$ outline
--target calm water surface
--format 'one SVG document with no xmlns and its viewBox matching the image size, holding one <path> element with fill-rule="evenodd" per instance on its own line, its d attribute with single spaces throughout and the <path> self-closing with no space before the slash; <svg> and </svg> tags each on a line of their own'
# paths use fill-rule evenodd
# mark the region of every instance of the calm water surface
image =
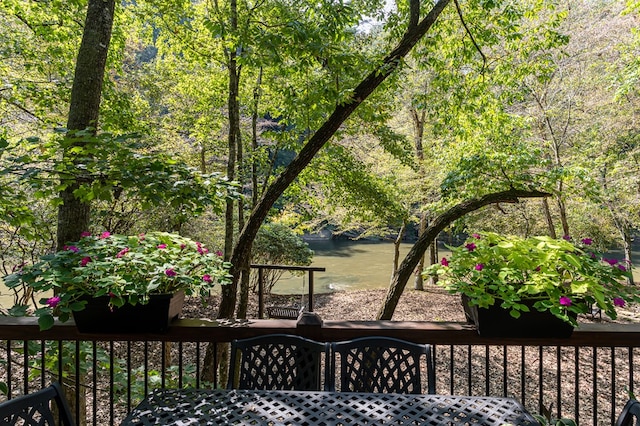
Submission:
<svg viewBox="0 0 640 426">
<path fill-rule="evenodd" d="M 314 272 L 314 287 L 315 293 L 323 293 L 341 290 L 379 289 L 388 288 L 393 264 L 394 246 L 393 242 L 376 242 L 324 240 L 320 241 L 309 241 L 309 245 L 315 254 L 311 266 L 327 268 L 325 272 Z M 282 278 L 273 288 L 273 292 L 281 294 L 301 293 L 304 280 L 304 293 L 308 291 L 308 284 L 307 277 L 295 276 L 285 273 Z M 412 244 L 402 243 L 400 253 L 400 263 L 411 248 Z M 447 254 L 441 251 L 440 256 Z"/>
</svg>

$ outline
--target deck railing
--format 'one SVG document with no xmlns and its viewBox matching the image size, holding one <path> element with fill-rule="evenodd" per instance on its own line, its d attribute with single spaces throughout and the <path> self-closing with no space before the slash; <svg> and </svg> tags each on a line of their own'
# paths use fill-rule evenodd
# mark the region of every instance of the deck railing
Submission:
<svg viewBox="0 0 640 426">
<path fill-rule="evenodd" d="M 554 415 L 574 418 L 582 425 L 611 425 L 631 392 L 638 388 L 640 377 L 636 365 L 640 357 L 640 324 L 584 324 L 568 339 L 504 339 L 479 337 L 473 328 L 459 323 L 373 321 L 325 321 L 320 325 L 312 325 L 313 314 L 308 313 L 299 320 L 205 320 L 185 319 L 175 322 L 168 333 L 159 335 L 102 335 L 80 334 L 72 323 L 61 324 L 41 333 L 32 318 L 0 318 L 0 341 L 5 342 L 0 354 L 0 381 L 10 397 L 36 390 L 55 380 L 61 381 L 73 396 L 72 405 L 80 424 L 117 425 L 150 389 L 158 387 L 201 387 L 224 386 L 216 374 L 207 380 L 201 377 L 206 363 L 217 363 L 217 350 L 212 358 L 205 357 L 209 343 L 220 349 L 233 338 L 243 338 L 272 333 L 291 333 L 322 341 L 335 341 L 370 335 L 382 335 L 435 345 L 436 392 L 442 394 L 504 395 L 520 399 L 531 412 L 540 412 L 540 406 L 553 406 Z"/>
</svg>

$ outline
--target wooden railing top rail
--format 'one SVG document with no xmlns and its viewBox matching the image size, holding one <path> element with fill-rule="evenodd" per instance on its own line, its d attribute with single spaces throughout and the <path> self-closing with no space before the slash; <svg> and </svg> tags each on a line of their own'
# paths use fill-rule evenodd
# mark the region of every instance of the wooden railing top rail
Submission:
<svg viewBox="0 0 640 426">
<path fill-rule="evenodd" d="M 258 269 L 262 268 L 263 269 L 280 270 L 303 271 L 313 271 L 322 272 L 327 271 L 325 267 L 298 266 L 292 265 L 285 265 L 263 264 L 250 264 L 251 268 Z"/>
<path fill-rule="evenodd" d="M 640 347 L 640 324 L 591 323 L 582 325 L 576 329 L 571 337 L 564 339 L 532 338 L 488 338 L 479 336 L 473 327 L 464 323 L 409 321 L 323 321 L 321 325 L 305 325 L 294 320 L 256 320 L 229 320 L 183 319 L 175 321 L 166 334 L 91 334 L 79 333 L 72 321 L 62 324 L 57 324 L 51 329 L 40 332 L 35 318 L 0 317 L 0 340 L 52 340 L 115 341 L 228 342 L 234 339 L 273 333 L 288 333 L 300 335 L 322 341 L 334 341 L 369 335 L 385 335 L 417 342 L 445 345 L 485 345 L 609 347 Z"/>
</svg>

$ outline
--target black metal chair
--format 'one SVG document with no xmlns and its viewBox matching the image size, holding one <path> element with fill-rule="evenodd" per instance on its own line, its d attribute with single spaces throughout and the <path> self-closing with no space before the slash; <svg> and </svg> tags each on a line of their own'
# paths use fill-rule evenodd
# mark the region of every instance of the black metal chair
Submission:
<svg viewBox="0 0 640 426">
<path fill-rule="evenodd" d="M 38 391 L 11 399 L 0 404 L 0 425 L 11 425 L 22 424 L 32 426 L 53 426 L 57 425 L 68 426 L 75 426 L 70 410 L 69 406 L 58 383 L 54 383 Z M 58 416 L 54 415 L 51 405 L 52 400 L 56 403 L 58 410 Z M 59 417 L 60 423 L 55 422 L 55 417 Z"/>
<path fill-rule="evenodd" d="M 227 388 L 232 389 L 284 390 L 321 390 L 322 355 L 324 354 L 325 364 L 329 362 L 329 344 L 320 342 L 293 335 L 281 334 L 274 334 L 239 340 L 234 340 L 231 345 L 230 370 Z"/>
<path fill-rule="evenodd" d="M 625 405 L 616 422 L 614 426 L 640 426 L 640 402 L 634 399 L 630 399 Z"/>
<path fill-rule="evenodd" d="M 351 392 L 366 392 L 407 393 L 418 394 L 422 393 L 421 372 L 421 359 L 423 355 L 426 359 L 427 379 L 427 393 L 431 394 L 435 393 L 435 366 L 430 345 L 418 344 L 398 339 L 386 337 L 365 337 L 346 341 L 331 343 L 331 369 L 334 373 L 329 384 L 329 390 L 335 390 L 336 358 L 340 354 L 340 391 Z"/>
</svg>

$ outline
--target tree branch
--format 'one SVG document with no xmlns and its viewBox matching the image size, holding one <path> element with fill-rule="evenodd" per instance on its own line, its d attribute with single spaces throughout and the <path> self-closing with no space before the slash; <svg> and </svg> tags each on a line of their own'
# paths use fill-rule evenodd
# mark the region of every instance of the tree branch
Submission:
<svg viewBox="0 0 640 426">
<path fill-rule="evenodd" d="M 232 282 L 222 288 L 222 297 L 218 314 L 218 318 L 231 318 L 235 310 L 236 291 L 241 265 L 245 264 L 250 252 L 252 243 L 262 223 L 266 218 L 271 208 L 282 194 L 312 160 L 318 152 L 335 133 L 345 121 L 355 110 L 385 79 L 397 69 L 402 58 L 406 56 L 417 43 L 430 29 L 444 9 L 451 0 L 439 0 L 433 6 L 429 13 L 415 27 L 409 27 L 398 44 L 373 71 L 368 74 L 354 90 L 350 100 L 337 106 L 327 120 L 318 129 L 288 166 L 274 181 L 264 193 L 247 221 L 238 238 L 231 259 L 232 266 L 230 272 L 233 276 Z"/>
<path fill-rule="evenodd" d="M 487 61 L 486 57 L 477 43 L 473 35 L 467 25 L 464 19 L 462 11 L 460 6 L 458 0 L 454 0 L 457 12 L 462 24 L 476 49 L 480 54 L 483 60 L 483 66 L 482 68 L 483 72 L 486 67 Z"/>
<path fill-rule="evenodd" d="M 456 220 L 469 213 L 491 204 L 502 203 L 518 203 L 520 198 L 536 198 L 547 197 L 552 194 L 539 191 L 532 191 L 511 189 L 501 192 L 488 194 L 481 197 L 465 201 L 454 206 L 434 219 L 412 247 L 398 269 L 393 275 L 385 301 L 377 316 L 377 320 L 390 320 L 394 312 L 401 295 L 408 281 L 421 258 L 440 232 Z"/>
</svg>

